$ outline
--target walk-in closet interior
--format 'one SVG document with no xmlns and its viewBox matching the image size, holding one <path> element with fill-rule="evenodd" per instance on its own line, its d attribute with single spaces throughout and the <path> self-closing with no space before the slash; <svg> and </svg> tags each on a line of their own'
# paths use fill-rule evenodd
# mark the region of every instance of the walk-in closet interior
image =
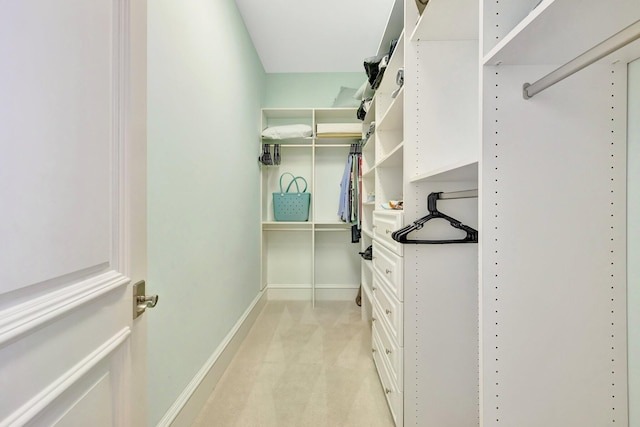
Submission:
<svg viewBox="0 0 640 427">
<path fill-rule="evenodd" d="M 640 0 L 1 0 L 0 5 L 0 426 L 231 427 L 640 427 Z"/>
<path fill-rule="evenodd" d="M 385 18 L 372 50 L 357 59 L 364 65 L 358 74 L 330 76 L 305 72 L 270 74 L 254 50 L 265 40 L 256 38 L 251 28 L 262 24 L 245 14 L 248 2 L 237 0 L 185 11 L 169 3 L 149 6 L 149 70 L 150 212 L 150 279 L 161 286 L 166 300 L 181 306 L 179 315 L 150 318 L 150 354 L 172 354 L 174 347 L 191 348 L 178 367 L 170 356 L 151 362 L 150 393 L 157 425 L 186 425 L 203 406 L 263 306 L 270 301 L 306 301 L 313 306 L 351 300 L 370 331 L 370 355 L 388 411 L 397 427 L 563 427 L 640 426 L 640 61 L 640 2 L 636 0 L 389 0 L 384 6 Z M 331 104 L 338 91 L 365 87 L 348 105 Z M 374 62 L 383 77 L 373 84 L 369 67 Z M 179 172 L 186 165 L 204 187 Z M 185 46 L 171 41 L 172 34 L 186 34 Z M 198 141 L 188 150 L 180 141 L 184 136 Z M 214 27 L 196 20 L 198 14 L 213 20 Z M 291 35 L 303 41 L 310 33 Z"/>
</svg>

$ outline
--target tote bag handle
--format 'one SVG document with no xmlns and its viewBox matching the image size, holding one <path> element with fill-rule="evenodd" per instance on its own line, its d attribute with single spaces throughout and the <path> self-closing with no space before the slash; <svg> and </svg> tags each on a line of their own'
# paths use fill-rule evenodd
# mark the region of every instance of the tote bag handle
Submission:
<svg viewBox="0 0 640 427">
<path fill-rule="evenodd" d="M 304 182 L 304 188 L 302 191 L 302 193 L 306 192 L 307 188 L 307 182 L 305 178 L 301 176 L 295 177 L 292 173 L 286 172 L 280 176 L 280 193 L 285 193 L 283 192 L 289 193 L 291 188 L 291 185 L 295 183 L 297 193 L 301 193 L 297 180 L 300 179 Z M 282 180 L 285 175 L 290 175 L 292 179 L 290 183 L 288 185 L 285 192 L 283 189 Z"/>
</svg>

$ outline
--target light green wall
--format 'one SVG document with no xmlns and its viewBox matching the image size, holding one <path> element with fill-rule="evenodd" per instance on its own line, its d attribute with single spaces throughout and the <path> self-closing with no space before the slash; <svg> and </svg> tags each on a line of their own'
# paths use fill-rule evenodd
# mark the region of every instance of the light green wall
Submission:
<svg viewBox="0 0 640 427">
<path fill-rule="evenodd" d="M 331 107 L 341 88 L 346 87 L 357 89 L 364 83 L 367 74 L 363 73 L 283 73 L 267 74 L 267 83 L 264 107 L 273 108 L 318 108 Z"/>
<path fill-rule="evenodd" d="M 187 2 L 168 0 L 154 0 L 148 4 L 148 279 L 149 292 L 160 294 L 158 307 L 146 314 L 149 324 L 148 356 L 149 425 L 157 425 L 258 294 L 260 278 L 259 171 L 257 162 L 260 122 L 260 111 L 265 85 L 265 74 L 237 8 L 234 0 L 191 0 Z"/>
<path fill-rule="evenodd" d="M 627 263 L 628 273 L 628 343 L 629 395 L 630 427 L 640 427 L 640 60 L 635 60 L 629 67 L 628 146 L 628 187 L 627 191 L 628 225 L 627 231 L 628 247 Z"/>
</svg>

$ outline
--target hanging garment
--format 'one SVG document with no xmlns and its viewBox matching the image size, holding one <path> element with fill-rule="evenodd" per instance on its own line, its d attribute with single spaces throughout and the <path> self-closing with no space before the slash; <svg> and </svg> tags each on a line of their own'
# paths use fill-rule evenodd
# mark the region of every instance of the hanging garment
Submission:
<svg viewBox="0 0 640 427">
<path fill-rule="evenodd" d="M 340 199 L 339 204 L 338 215 L 342 221 L 349 222 L 350 213 L 349 210 L 349 194 L 351 171 L 353 158 L 350 154 L 347 159 L 347 162 L 340 185 L 341 189 L 340 194 Z"/>
<path fill-rule="evenodd" d="M 340 185 L 340 198 L 339 202 L 338 215 L 341 220 L 355 225 L 359 230 L 360 226 L 361 196 L 361 168 L 362 164 L 361 155 L 361 148 L 360 144 L 352 144 L 347 160 Z"/>
</svg>

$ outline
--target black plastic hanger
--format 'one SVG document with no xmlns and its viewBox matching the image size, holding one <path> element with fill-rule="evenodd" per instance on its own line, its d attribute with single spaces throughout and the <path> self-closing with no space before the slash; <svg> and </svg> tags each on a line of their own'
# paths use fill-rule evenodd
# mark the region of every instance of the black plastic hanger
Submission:
<svg viewBox="0 0 640 427">
<path fill-rule="evenodd" d="M 478 231 L 437 210 L 437 201 L 440 197 L 441 192 L 436 192 L 429 194 L 427 201 L 429 215 L 419 219 L 411 224 L 399 230 L 392 233 L 392 238 L 396 241 L 406 244 L 408 243 L 419 244 L 437 244 L 460 243 L 478 243 Z M 452 240 L 411 240 L 406 237 L 411 232 L 422 229 L 424 224 L 429 221 L 437 218 L 441 218 L 447 220 L 452 227 L 465 231 L 467 234 L 465 238 Z"/>
</svg>

